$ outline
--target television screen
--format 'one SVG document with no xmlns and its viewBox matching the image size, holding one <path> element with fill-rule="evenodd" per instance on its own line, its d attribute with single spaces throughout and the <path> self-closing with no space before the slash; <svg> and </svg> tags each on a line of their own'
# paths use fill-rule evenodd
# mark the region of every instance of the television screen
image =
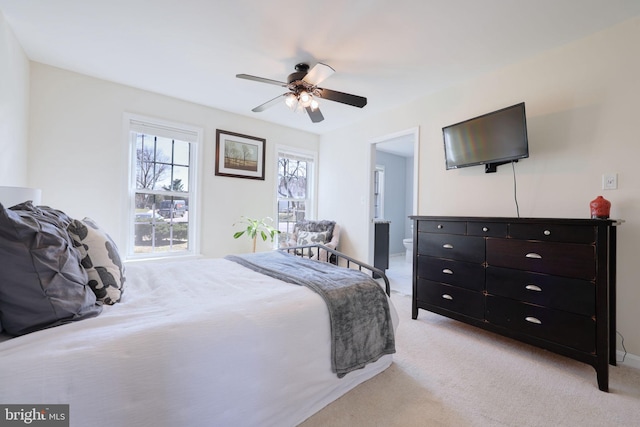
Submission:
<svg viewBox="0 0 640 427">
<path fill-rule="evenodd" d="M 493 172 L 498 164 L 502 164 L 519 159 L 528 157 L 528 143 L 526 123 L 525 102 L 452 125 L 443 128 L 446 168 L 451 169 L 485 164 L 490 166 L 486 168 L 486 172 Z"/>
</svg>

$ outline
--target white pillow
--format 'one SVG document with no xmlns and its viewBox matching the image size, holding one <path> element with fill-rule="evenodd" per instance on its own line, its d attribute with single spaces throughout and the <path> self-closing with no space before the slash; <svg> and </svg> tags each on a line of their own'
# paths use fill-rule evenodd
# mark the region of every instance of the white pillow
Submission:
<svg viewBox="0 0 640 427">
<path fill-rule="evenodd" d="M 329 233 L 328 231 L 320 232 L 312 232 L 300 230 L 298 231 L 297 244 L 299 246 L 317 244 L 324 244 L 327 242 Z M 298 253 L 307 256 L 313 257 L 315 254 L 312 249 L 306 248 Z"/>
<path fill-rule="evenodd" d="M 82 220 L 73 220 L 67 229 L 76 247 L 80 251 L 81 263 L 87 273 L 89 280 L 89 285 L 96 295 L 96 299 L 110 305 L 114 304 L 120 301 L 124 289 L 125 277 L 125 270 L 116 246 L 110 236 L 105 232 L 89 217 Z"/>
</svg>

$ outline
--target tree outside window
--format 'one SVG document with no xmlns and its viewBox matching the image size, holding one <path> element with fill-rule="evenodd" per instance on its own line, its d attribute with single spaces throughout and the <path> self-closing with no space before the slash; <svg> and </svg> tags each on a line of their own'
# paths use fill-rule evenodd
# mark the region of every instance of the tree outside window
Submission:
<svg viewBox="0 0 640 427">
<path fill-rule="evenodd" d="M 311 197 L 311 185 L 314 160 L 310 155 L 305 155 L 298 153 L 280 151 L 278 157 L 278 178 L 277 189 L 278 211 L 277 227 L 281 234 L 279 235 L 280 241 L 286 241 L 293 230 L 295 223 L 309 217 L 312 200 Z"/>
</svg>

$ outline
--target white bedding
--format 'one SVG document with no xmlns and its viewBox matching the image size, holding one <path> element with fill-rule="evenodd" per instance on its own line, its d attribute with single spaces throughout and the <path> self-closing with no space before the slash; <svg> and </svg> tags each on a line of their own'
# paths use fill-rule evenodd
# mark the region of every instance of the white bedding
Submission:
<svg viewBox="0 0 640 427">
<path fill-rule="evenodd" d="M 0 342 L 0 404 L 70 404 L 70 426 L 157 426 L 294 426 L 357 385 L 387 368 L 393 359 L 389 355 L 340 379 L 331 371 L 328 311 L 322 298 L 309 289 L 269 278 L 225 259 L 127 264 L 127 281 L 121 303 L 105 307 L 99 316 Z M 390 301 L 394 326 L 398 321 L 397 313 Z"/>
</svg>

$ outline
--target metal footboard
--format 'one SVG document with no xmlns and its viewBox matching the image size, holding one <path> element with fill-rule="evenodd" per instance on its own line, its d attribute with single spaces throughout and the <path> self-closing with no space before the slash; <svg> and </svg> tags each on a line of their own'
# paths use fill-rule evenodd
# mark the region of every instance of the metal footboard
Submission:
<svg viewBox="0 0 640 427">
<path fill-rule="evenodd" d="M 360 270 L 371 274 L 373 278 L 381 277 L 385 284 L 385 292 L 390 297 L 390 283 L 384 271 L 355 259 L 341 252 L 321 244 L 315 244 L 313 245 L 305 245 L 279 248 L 280 251 L 286 252 L 297 256 L 306 257 L 311 259 L 315 253 L 318 253 L 319 260 L 336 265 Z M 320 254 L 322 248 L 326 252 Z M 315 252 L 308 249 L 317 249 Z"/>
</svg>

